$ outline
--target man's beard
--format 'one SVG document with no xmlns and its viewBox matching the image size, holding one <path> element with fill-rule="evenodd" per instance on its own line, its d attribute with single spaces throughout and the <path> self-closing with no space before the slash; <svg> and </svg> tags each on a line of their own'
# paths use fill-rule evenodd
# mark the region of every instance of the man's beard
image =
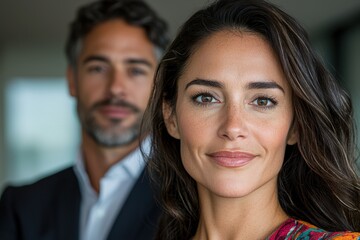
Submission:
<svg viewBox="0 0 360 240">
<path fill-rule="evenodd" d="M 139 138 L 140 134 L 140 127 L 143 114 L 141 114 L 141 110 L 137 107 L 123 100 L 113 99 L 108 99 L 101 102 L 94 104 L 87 112 L 79 101 L 77 107 L 78 113 L 82 127 L 93 139 L 97 143 L 105 147 L 117 147 L 127 145 L 133 142 Z M 107 127 L 101 126 L 96 120 L 94 113 L 97 109 L 104 106 L 114 106 L 126 108 L 130 110 L 133 114 L 137 114 L 138 116 L 135 122 L 132 126 L 125 128 L 121 126 L 122 119 L 110 119 L 111 125 Z"/>
</svg>

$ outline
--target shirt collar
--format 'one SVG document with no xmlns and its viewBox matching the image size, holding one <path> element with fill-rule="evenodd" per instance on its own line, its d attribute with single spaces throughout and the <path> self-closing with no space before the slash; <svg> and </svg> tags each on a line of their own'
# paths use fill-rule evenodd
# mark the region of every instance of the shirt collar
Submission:
<svg viewBox="0 0 360 240">
<path fill-rule="evenodd" d="M 145 161 L 142 154 L 140 148 L 146 156 L 149 153 L 151 141 L 149 137 L 148 137 L 141 143 L 141 147 L 136 148 L 136 149 L 125 157 L 120 161 L 113 165 L 106 173 L 103 178 L 120 178 L 120 173 L 124 173 L 123 169 L 127 173 L 129 178 L 136 179 L 141 173 L 145 165 Z M 80 183 L 82 190 L 89 191 L 96 195 L 96 194 L 91 185 L 89 178 L 85 169 L 83 156 L 80 152 L 75 160 L 74 169 L 75 173 Z"/>
</svg>

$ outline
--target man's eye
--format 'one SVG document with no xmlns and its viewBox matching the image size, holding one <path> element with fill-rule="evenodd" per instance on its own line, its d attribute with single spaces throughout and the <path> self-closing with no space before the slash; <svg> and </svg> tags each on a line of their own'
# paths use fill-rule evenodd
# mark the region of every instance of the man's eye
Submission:
<svg viewBox="0 0 360 240">
<path fill-rule="evenodd" d="M 101 73 L 105 72 L 105 68 L 101 66 L 91 66 L 88 68 L 88 72 L 91 73 Z"/>
<path fill-rule="evenodd" d="M 140 68 L 132 68 L 129 70 L 129 74 L 132 76 L 141 76 L 146 74 L 146 71 Z"/>
</svg>

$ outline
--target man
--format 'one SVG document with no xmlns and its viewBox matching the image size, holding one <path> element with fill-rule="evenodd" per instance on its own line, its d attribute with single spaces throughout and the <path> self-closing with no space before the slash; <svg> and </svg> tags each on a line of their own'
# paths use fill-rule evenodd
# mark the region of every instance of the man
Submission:
<svg viewBox="0 0 360 240">
<path fill-rule="evenodd" d="M 54 239 L 67 239 L 97 240 L 108 239 L 151 239 L 155 230 L 159 213 L 149 181 L 144 168 L 145 164 L 139 149 L 140 141 L 145 152 L 149 147 L 149 141 L 144 134 L 140 134 L 140 125 L 151 91 L 155 69 L 161 53 L 167 45 L 166 24 L 143 1 L 109 1 L 103 0 L 86 5 L 79 10 L 76 19 L 72 24 L 66 47 L 66 52 L 69 65 L 67 71 L 70 94 L 77 100 L 77 109 L 82 129 L 81 142 L 81 150 L 74 166 L 27 186 L 6 188 L 0 202 L 0 239 L 27 239 L 31 240 Z"/>
</svg>

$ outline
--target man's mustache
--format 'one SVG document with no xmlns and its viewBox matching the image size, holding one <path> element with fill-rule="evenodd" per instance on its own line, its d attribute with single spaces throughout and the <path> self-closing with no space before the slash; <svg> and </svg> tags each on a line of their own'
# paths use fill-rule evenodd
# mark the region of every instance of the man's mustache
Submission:
<svg viewBox="0 0 360 240">
<path fill-rule="evenodd" d="M 92 110 L 94 110 L 100 107 L 107 106 L 113 106 L 127 108 L 131 110 L 132 112 L 137 113 L 141 112 L 141 110 L 139 108 L 132 104 L 124 100 L 115 98 L 109 98 L 111 99 L 106 99 L 102 101 L 96 103 L 92 106 Z"/>
</svg>

